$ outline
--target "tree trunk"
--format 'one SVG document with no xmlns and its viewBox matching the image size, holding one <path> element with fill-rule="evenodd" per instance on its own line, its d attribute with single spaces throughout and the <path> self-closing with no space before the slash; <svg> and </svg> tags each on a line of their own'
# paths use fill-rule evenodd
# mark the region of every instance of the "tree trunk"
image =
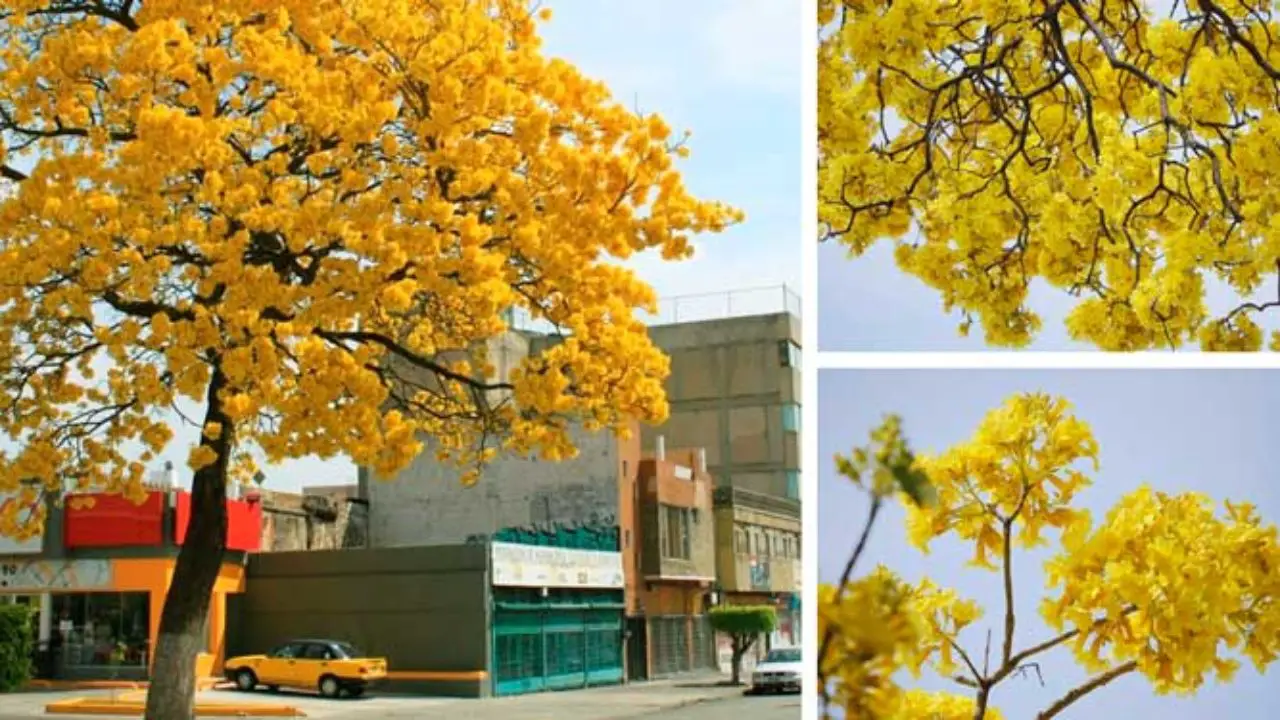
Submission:
<svg viewBox="0 0 1280 720">
<path fill-rule="evenodd" d="M 735 634 L 731 636 L 732 640 L 732 671 L 731 684 L 736 685 L 741 684 L 741 668 L 742 660 L 746 652 L 751 648 L 754 643 L 755 638 L 751 636 Z"/>
<path fill-rule="evenodd" d="M 741 670 L 741 661 L 745 650 L 740 648 L 736 638 L 733 643 L 733 650 L 731 666 L 731 684 L 736 686 L 740 684 Z"/>
<path fill-rule="evenodd" d="M 152 662 L 144 720 L 189 720 L 194 717 L 196 658 L 204 647 L 211 596 L 225 553 L 227 533 L 226 488 L 229 460 L 233 443 L 231 423 L 224 413 L 219 395 L 227 380 L 216 362 L 207 394 L 206 423 L 215 422 L 223 426 L 219 438 L 201 437 L 201 444 L 216 452 L 217 461 L 195 472 L 193 480 L 190 521 L 166 596 Z"/>
</svg>

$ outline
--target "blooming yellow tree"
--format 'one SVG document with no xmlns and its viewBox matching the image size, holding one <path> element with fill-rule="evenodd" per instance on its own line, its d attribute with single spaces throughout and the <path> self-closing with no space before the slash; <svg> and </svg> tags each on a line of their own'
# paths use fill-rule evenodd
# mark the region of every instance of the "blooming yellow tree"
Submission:
<svg viewBox="0 0 1280 720">
<path fill-rule="evenodd" d="M 946 310 L 962 313 L 962 333 L 975 321 L 993 345 L 1018 346 L 1030 342 L 1042 322 L 1027 300 L 1035 279 L 1077 299 L 1066 323 L 1070 337 L 1110 351 L 1178 347 L 1194 342 L 1210 350 L 1256 350 L 1266 341 L 1255 317 L 1280 305 L 1280 225 L 1272 169 L 1280 155 L 1271 139 L 1280 127 L 1280 47 L 1271 40 L 1280 27 L 1274 3 L 1195 0 L 1171 3 L 1172 16 L 1157 16 L 1146 0 L 954 0 L 819 0 L 819 214 L 824 239 L 836 239 L 858 255 L 883 238 L 893 238 L 898 267 L 938 291 Z M 1205 306 L 1206 289 L 1216 285 L 1233 290 L 1239 302 L 1218 312 Z"/>
<path fill-rule="evenodd" d="M 825 588 L 819 612 L 843 636 L 854 638 L 832 647 L 855 647 L 865 617 L 880 635 L 883 627 L 906 628 L 889 642 L 863 646 L 860 661 L 833 675 L 853 718 L 995 718 L 991 693 L 1008 678 L 1038 668 L 1037 657 L 1062 647 L 1092 676 L 1064 696 L 1048 701 L 1038 718 L 1046 720 L 1124 674 L 1141 673 L 1158 693 L 1194 693 L 1209 677 L 1228 682 L 1244 658 L 1262 670 L 1280 653 L 1280 582 L 1275 573 L 1280 554 L 1275 526 L 1265 525 L 1251 506 L 1228 503 L 1218 512 L 1208 498 L 1192 493 L 1173 496 L 1144 487 L 1122 498 L 1096 526 L 1087 512 L 1071 505 L 1076 494 L 1091 484 L 1086 469 L 1097 462 L 1098 447 L 1087 424 L 1072 415 L 1067 401 L 1040 394 L 1016 395 L 986 417 L 970 439 L 935 456 L 916 456 L 913 466 L 928 477 L 934 502 L 907 505 L 909 536 L 923 550 L 940 537 L 969 543 L 974 549 L 972 566 L 997 574 L 1005 604 L 985 656 L 966 649 L 959 635 L 982 618 L 981 607 L 925 580 L 910 586 L 884 569 L 849 584 L 843 599 Z M 1041 616 L 1055 634 L 1027 647 L 1015 647 L 1015 549 L 1047 543 L 1052 535 L 1060 550 L 1045 563 L 1047 592 L 1041 603 Z M 904 669 L 918 674 L 927 667 L 957 684 L 956 695 L 902 691 L 890 676 Z M 872 667 L 888 701 L 875 706 L 848 701 L 861 691 L 844 687 Z M 892 624 L 879 617 L 890 611 L 899 620 Z M 867 599 L 875 588 L 893 588 Z"/>
<path fill-rule="evenodd" d="M 148 719 L 190 717 L 197 638 L 225 543 L 227 483 L 254 473 L 254 461 L 343 454 L 385 476 L 406 464 L 431 436 L 443 460 L 476 465 L 500 445 L 552 459 L 572 454 L 567 423 L 617 429 L 631 417 L 657 422 L 667 413 L 662 384 L 668 365 L 632 314 L 655 303 L 650 287 L 608 260 L 655 248 L 670 260 L 686 257 L 693 233 L 718 231 L 741 218 L 735 209 L 691 197 L 673 164 L 686 148 L 659 117 L 630 113 L 568 63 L 543 56 L 529 5 L 521 0 L 145 0 L 5 0 L 0 17 L 0 224 L 0 429 L 17 449 L 0 456 L 0 490 L 26 489 L 29 512 L 5 512 L 3 532 L 37 533 L 42 516 L 35 496 L 67 487 L 138 493 L 146 467 L 172 440 L 169 409 L 184 402 L 202 407 L 201 440 L 191 453 L 195 514 L 173 576 L 155 649 Z M 498 375 L 484 348 L 507 329 L 512 307 L 559 329 L 560 343 Z"/>
</svg>

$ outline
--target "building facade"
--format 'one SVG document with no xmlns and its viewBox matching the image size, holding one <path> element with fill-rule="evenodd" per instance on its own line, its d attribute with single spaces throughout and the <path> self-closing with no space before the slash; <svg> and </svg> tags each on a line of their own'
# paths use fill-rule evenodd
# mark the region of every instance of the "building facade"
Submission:
<svg viewBox="0 0 1280 720">
<path fill-rule="evenodd" d="M 633 426 L 628 439 L 609 432 L 589 432 L 576 425 L 571 430 L 579 454 L 573 459 L 553 463 L 505 454 L 486 465 L 482 476 L 474 485 L 463 485 L 459 468 L 437 462 L 429 448 L 393 479 L 379 479 L 363 468 L 359 475 L 359 495 L 367 501 L 369 547 L 379 549 L 410 548 L 465 544 L 491 547 L 494 578 L 491 591 L 492 671 L 488 692 L 500 695 L 577 687 L 623 681 L 628 638 L 624 625 L 625 614 L 637 604 L 635 508 L 640 457 L 639 429 Z M 617 585 L 602 586 L 598 576 L 617 560 Z M 573 570 L 576 566 L 597 568 L 583 575 Z"/>
<path fill-rule="evenodd" d="M 140 679 L 148 676 L 163 605 L 190 519 L 191 496 L 182 490 L 151 488 L 141 503 L 110 494 L 67 495 L 60 504 L 50 503 L 43 535 L 21 544 L 8 540 L 0 544 L 0 596 L 36 608 L 34 669 L 38 677 L 76 679 Z M 202 650 L 197 660 L 197 673 L 204 678 L 218 671 L 225 656 L 226 598 L 244 592 L 244 566 L 246 554 L 257 549 L 260 539 L 261 509 L 254 498 L 228 501 L 228 550 L 214 587 Z"/>
<path fill-rule="evenodd" d="M 388 682 L 394 690 L 439 695 L 482 697 L 579 688 L 623 681 L 623 623 L 625 607 L 621 552 L 486 541 L 451 545 L 272 553 L 252 556 L 247 569 L 247 592 L 233 603 L 227 641 L 234 653 L 256 653 L 298 637 L 338 637 L 389 663 Z"/>
<path fill-rule="evenodd" d="M 720 487 L 714 493 L 717 576 L 724 603 L 773 606 L 778 612 L 779 624 L 769 644 L 794 645 L 801 641 L 800 602 L 802 590 L 801 535 L 802 529 L 797 502 L 736 488 Z"/>
<path fill-rule="evenodd" d="M 368 546 L 368 523 L 367 502 L 358 496 L 358 485 L 303 487 L 300 493 L 260 490 L 256 492 L 262 508 L 262 527 L 260 552 L 268 552 L 353 548 L 362 548 Z"/>
<path fill-rule="evenodd" d="M 714 635 L 705 612 L 713 597 L 715 582 L 715 540 L 712 501 L 713 482 L 705 467 L 705 453 L 701 450 L 666 450 L 664 441 L 659 441 L 655 452 L 640 462 L 636 520 L 637 601 L 629 619 L 631 638 L 629 669 L 632 679 L 647 679 L 716 667 Z"/>
<path fill-rule="evenodd" d="M 666 384 L 671 417 L 661 427 L 645 429 L 644 449 L 651 452 L 658 435 L 682 446 L 706 448 L 708 470 L 719 484 L 795 501 L 800 500 L 800 401 L 801 397 L 800 354 L 801 325 L 799 317 L 789 312 L 659 325 L 649 328 L 652 341 L 671 357 L 671 373 Z"/>
</svg>

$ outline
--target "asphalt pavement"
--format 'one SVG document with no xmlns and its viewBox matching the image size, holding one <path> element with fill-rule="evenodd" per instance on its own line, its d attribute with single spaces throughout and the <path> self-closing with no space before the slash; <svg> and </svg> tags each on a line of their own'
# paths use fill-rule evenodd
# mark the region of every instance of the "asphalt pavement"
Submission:
<svg viewBox="0 0 1280 720">
<path fill-rule="evenodd" d="M 659 712 L 662 720 L 797 720 L 802 717 L 801 700 L 799 695 L 785 696 L 741 697 L 705 702 L 687 706 L 676 710 Z"/>
<path fill-rule="evenodd" d="M 285 693 L 274 695 L 255 693 L 251 698 L 237 692 L 222 691 L 210 694 L 210 699 L 274 701 L 297 706 L 310 718 L 317 720 L 369 720 L 423 718 L 445 720 L 625 720 L 659 717 L 663 720 L 796 720 L 801 717 L 801 700 L 799 695 L 751 697 L 744 696 L 740 688 L 727 687 L 716 682 L 675 680 L 585 690 L 535 694 L 516 697 L 482 700 L 383 696 L 337 701 Z M 52 698 L 42 692 L 39 697 L 12 695 L 0 698 L 0 720 L 26 720 L 57 717 L 63 720 L 94 720 L 89 717 L 44 715 L 41 702 Z"/>
</svg>

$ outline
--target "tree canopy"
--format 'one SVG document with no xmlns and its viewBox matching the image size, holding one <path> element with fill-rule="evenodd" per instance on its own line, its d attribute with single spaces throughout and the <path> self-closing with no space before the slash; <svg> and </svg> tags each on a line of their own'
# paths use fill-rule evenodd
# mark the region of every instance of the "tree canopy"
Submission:
<svg viewBox="0 0 1280 720">
<path fill-rule="evenodd" d="M 1255 350 L 1266 344 L 1260 315 L 1280 305 L 1280 197 L 1273 178 L 1280 130 L 1280 24 L 1273 3 L 1258 1 L 1174 0 L 1166 16 L 1145 0 L 947 0 L 819 0 L 819 217 L 823 238 L 838 240 L 858 256 L 881 239 L 893 238 L 898 267 L 937 291 L 945 310 L 961 313 L 963 333 L 976 321 L 990 345 L 1021 346 L 1031 341 L 1043 322 L 1027 297 L 1037 281 L 1074 300 L 1065 326 L 1071 338 L 1109 351 L 1178 347 L 1193 343 L 1210 350 Z M 1280 347 L 1280 333 L 1271 334 L 1270 345 Z"/>
<path fill-rule="evenodd" d="M 1193 693 L 1211 679 L 1228 683 L 1245 659 L 1262 671 L 1280 654 L 1280 583 L 1274 571 L 1280 561 L 1277 530 L 1246 503 L 1216 503 L 1198 493 L 1169 494 L 1144 486 L 1120 498 L 1097 523 L 1072 501 L 1092 484 L 1087 470 L 1097 462 L 1098 446 L 1087 423 L 1073 415 L 1066 400 L 1035 393 L 1013 396 L 983 419 L 971 438 L 936 454 L 915 457 L 915 464 L 935 489 L 935 501 L 921 505 L 896 488 L 906 502 L 908 536 L 922 551 L 939 538 L 973 547 L 972 567 L 995 574 L 1005 602 L 984 647 L 976 643 L 985 608 L 924 577 L 910 583 L 885 566 L 819 589 L 820 635 L 833 637 L 821 647 L 819 672 L 826 704 L 859 718 L 999 718 L 991 693 L 1012 677 L 1039 670 L 1038 658 L 1057 649 L 1066 649 L 1090 677 L 1060 698 L 1046 698 L 1039 719 L 1048 720 L 1121 676 L 1137 673 L 1158 693 Z M 1038 609 L 1050 636 L 1025 645 L 1017 642 L 1019 585 L 1015 580 L 1016 549 L 1049 544 L 1058 550 L 1044 562 L 1047 587 Z M 866 472 L 885 473 L 887 454 L 874 448 L 902 446 L 900 431 L 880 428 L 871 449 L 855 451 L 855 462 L 837 459 L 842 474 L 860 484 Z M 956 685 L 956 691 L 939 693 L 901 687 L 900 669 L 919 675 L 926 669 Z"/>
<path fill-rule="evenodd" d="M 673 259 L 689 255 L 691 233 L 721 230 L 741 216 L 731 208 L 691 197 L 673 163 L 686 149 L 660 117 L 633 114 L 566 62 L 545 57 L 527 3 L 394 0 L 200 3 L 118 0 L 8 2 L 0 32 L 0 130 L 5 188 L 0 211 L 0 430 L 20 449 L 0 457 L 0 488 L 33 478 L 56 490 L 68 476 L 91 488 L 137 488 L 145 465 L 170 442 L 174 402 L 217 403 L 227 419 L 203 424 L 206 437 L 234 436 L 235 473 L 252 474 L 253 458 L 342 455 L 389 474 L 420 451 L 419 433 L 430 434 L 454 459 L 478 458 L 499 443 L 557 458 L 571 452 L 565 422 L 580 417 L 593 427 L 614 427 L 627 417 L 663 419 L 665 361 L 632 313 L 655 302 L 650 287 L 611 260 L 652 248 Z M 503 312 L 514 306 L 560 329 L 566 340 L 499 378 L 485 355 L 485 342 L 508 330 Z M 190 456 L 193 469 L 215 463 L 215 447 L 205 441 Z"/>
<path fill-rule="evenodd" d="M 692 234 L 720 231 L 742 218 L 737 210 L 690 195 L 675 165 L 687 145 L 656 115 L 642 116 L 613 101 L 606 87 L 542 52 L 536 24 L 549 16 L 521 0 L 144 0 L 10 0 L 0 12 L 0 435 L 11 449 L 0 453 L 0 491 L 22 490 L 23 498 L 0 513 L 0 533 L 25 536 L 41 530 L 43 492 L 58 496 L 66 486 L 142 495 L 145 470 L 173 440 L 172 422 L 195 406 L 201 437 L 187 459 L 192 472 L 192 521 L 176 563 L 153 648 L 147 718 L 190 717 L 196 656 L 226 541 L 226 484 L 251 477 L 260 461 L 343 455 L 387 478 L 422 451 L 427 436 L 440 460 L 469 465 L 470 475 L 500 447 L 553 460 L 573 454 L 569 425 L 624 431 L 629 422 L 664 420 L 667 359 L 653 346 L 634 312 L 655 309 L 652 288 L 618 262 L 650 249 L 671 260 L 690 255 Z M 507 334 L 513 309 L 555 329 L 559 341 L 499 371 L 488 350 Z"/>
</svg>

